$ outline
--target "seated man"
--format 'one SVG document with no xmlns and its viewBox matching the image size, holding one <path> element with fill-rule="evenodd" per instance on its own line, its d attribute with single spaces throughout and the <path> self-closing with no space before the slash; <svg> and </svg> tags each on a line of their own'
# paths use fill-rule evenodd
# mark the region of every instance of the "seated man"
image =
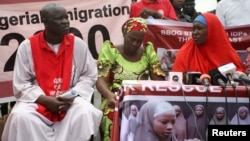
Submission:
<svg viewBox="0 0 250 141">
<path fill-rule="evenodd" d="M 102 112 L 94 107 L 90 102 L 94 89 L 93 87 L 97 79 L 97 70 L 95 61 L 92 57 L 85 42 L 81 39 L 69 33 L 69 22 L 66 9 L 59 4 L 49 3 L 40 10 L 42 21 L 46 29 L 23 41 L 20 45 L 18 49 L 13 75 L 13 85 L 14 95 L 18 99 L 10 114 L 5 125 L 1 141 L 68 141 L 72 140 L 81 141 L 86 141 L 90 139 L 92 135 L 97 133 L 102 116 Z M 60 95 L 66 92 L 71 92 L 77 97 L 69 98 L 65 98 Z"/>
</svg>

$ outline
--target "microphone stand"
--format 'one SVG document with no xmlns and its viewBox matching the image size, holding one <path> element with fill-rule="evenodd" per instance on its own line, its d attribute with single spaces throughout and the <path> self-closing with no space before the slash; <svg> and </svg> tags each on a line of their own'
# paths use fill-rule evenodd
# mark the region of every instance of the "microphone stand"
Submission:
<svg viewBox="0 0 250 141">
<path fill-rule="evenodd" d="M 226 115 L 226 119 L 228 119 L 228 104 L 227 97 L 226 86 L 221 86 L 224 93 L 225 99 L 225 105 Z M 228 120 L 226 120 L 226 125 L 229 125 Z"/>
<path fill-rule="evenodd" d="M 250 102 L 250 92 L 248 88 L 248 85 L 243 81 L 242 80 L 242 84 L 245 86 L 247 95 L 248 95 L 249 100 L 249 104 Z M 250 104 L 249 105 L 249 110 L 250 108 Z"/>
<path fill-rule="evenodd" d="M 210 116 L 208 110 L 209 110 L 209 106 L 208 97 L 209 89 L 210 81 L 209 83 L 210 78 L 211 79 L 209 75 L 207 75 L 209 76 L 209 80 L 208 81 L 208 77 L 207 78 L 206 74 L 203 74 L 200 79 L 202 80 L 200 81 L 202 81 L 204 86 L 206 90 L 206 114 L 205 112 L 206 121 L 205 119 L 207 126 L 209 122 L 206 120 L 211 119 L 209 118 L 213 116 Z"/>
<path fill-rule="evenodd" d="M 234 89 L 234 93 L 236 100 L 236 105 L 238 105 L 238 95 L 235 87 Z M 239 116 L 237 111 L 237 118 L 238 126 L 240 122 L 239 121 Z"/>
<path fill-rule="evenodd" d="M 205 121 L 207 122 L 205 122 L 208 126 L 208 121 L 206 120 L 210 119 L 209 116 L 208 112 L 209 113 L 208 111 L 209 107 L 208 109 L 209 105 L 208 100 L 209 86 L 205 85 L 206 91 L 206 111 L 205 115 L 206 119 Z"/>
<path fill-rule="evenodd" d="M 188 102 L 186 98 L 186 96 L 184 91 L 185 90 L 181 89 L 183 97 L 185 101 L 185 102 L 191 111 L 194 116 L 195 122 L 194 120 L 195 124 L 195 128 L 197 132 L 199 137 L 200 137 L 202 141 L 204 140 L 201 134 L 199 129 L 198 128 L 197 122 L 197 118 L 195 114 L 195 112 L 191 106 Z M 182 84 L 178 82 L 178 83 L 181 87 L 182 88 Z"/>
<path fill-rule="evenodd" d="M 246 90 L 246 95 L 247 93 L 249 100 L 249 104 L 250 102 L 250 92 L 248 88 L 248 84 L 250 84 L 250 79 L 248 79 L 247 75 L 243 74 L 245 73 L 239 72 L 237 73 L 235 73 L 234 77 L 235 76 L 233 80 L 236 81 L 245 86 Z M 249 105 L 249 110 L 250 108 L 250 103 Z"/>
<path fill-rule="evenodd" d="M 230 74 L 227 74 L 227 79 L 228 77 L 229 82 L 232 87 L 234 91 L 234 93 L 236 100 L 236 105 L 238 105 L 238 95 L 236 89 L 236 84 L 232 78 Z M 239 116 L 237 111 L 237 120 L 239 126 Z"/>
</svg>

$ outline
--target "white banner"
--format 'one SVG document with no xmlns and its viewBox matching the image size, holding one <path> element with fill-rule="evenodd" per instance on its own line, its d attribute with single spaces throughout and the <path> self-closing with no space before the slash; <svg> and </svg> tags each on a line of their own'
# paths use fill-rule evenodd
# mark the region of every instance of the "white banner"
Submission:
<svg viewBox="0 0 250 141">
<path fill-rule="evenodd" d="M 78 30 L 82 36 L 84 40 L 88 43 L 90 51 L 95 59 L 97 59 L 98 55 L 101 45 L 105 40 L 109 39 L 116 44 L 122 44 L 123 38 L 121 31 L 121 27 L 124 22 L 129 18 L 129 15 L 131 0 L 95 0 L 91 1 L 87 0 L 24 0 L 20 2 L 20 0 L 10 0 L 12 1 L 1 0 L 0 5 L 0 53 L 0 95 L 2 95 L 1 93 L 6 93 L 6 84 L 3 89 L 2 84 L 8 81 L 12 81 L 12 74 L 14 63 L 15 58 L 15 54 L 19 44 L 26 38 L 31 36 L 38 31 L 44 29 L 43 23 L 41 23 L 41 19 L 39 11 L 43 6 L 49 2 L 53 2 L 60 3 L 67 9 L 70 21 L 70 27 Z"/>
</svg>

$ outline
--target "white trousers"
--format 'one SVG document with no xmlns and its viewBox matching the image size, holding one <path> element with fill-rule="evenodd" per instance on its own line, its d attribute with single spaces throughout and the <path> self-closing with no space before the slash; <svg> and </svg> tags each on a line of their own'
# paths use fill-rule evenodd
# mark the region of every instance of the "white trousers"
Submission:
<svg viewBox="0 0 250 141">
<path fill-rule="evenodd" d="M 36 111 L 37 105 L 36 103 L 17 102 L 13 108 L 6 122 L 4 130 L 2 136 L 2 141 L 73 141 L 71 140 L 78 141 L 86 141 L 90 139 L 91 135 L 97 135 L 102 116 L 102 112 L 87 101 L 79 97 L 76 97 L 72 105 L 66 114 L 63 120 L 59 122 L 52 122 L 47 119 L 42 115 Z"/>
</svg>

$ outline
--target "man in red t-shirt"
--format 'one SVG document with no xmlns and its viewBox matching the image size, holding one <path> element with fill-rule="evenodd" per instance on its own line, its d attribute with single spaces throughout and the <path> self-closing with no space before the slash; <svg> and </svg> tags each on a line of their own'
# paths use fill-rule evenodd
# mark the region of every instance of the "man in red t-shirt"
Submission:
<svg viewBox="0 0 250 141">
<path fill-rule="evenodd" d="M 176 16 L 174 9 L 169 1 L 170 0 L 141 0 L 141 1 L 134 3 L 131 6 L 130 13 L 130 17 L 137 17 L 148 18 L 150 17 L 156 19 L 167 19 L 178 20 L 178 18 Z"/>
</svg>

